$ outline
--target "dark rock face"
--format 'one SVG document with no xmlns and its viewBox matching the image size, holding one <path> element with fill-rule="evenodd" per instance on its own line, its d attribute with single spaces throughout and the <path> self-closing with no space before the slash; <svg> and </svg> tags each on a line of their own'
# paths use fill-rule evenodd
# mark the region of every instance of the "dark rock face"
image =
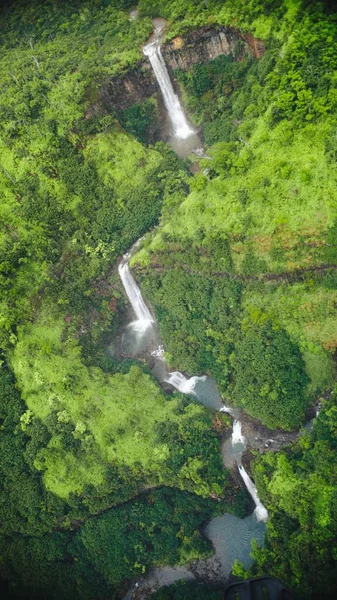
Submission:
<svg viewBox="0 0 337 600">
<path fill-rule="evenodd" d="M 230 27 L 221 27 L 215 28 L 211 26 L 206 26 L 190 33 L 183 37 L 177 37 L 170 42 L 162 46 L 162 53 L 166 62 L 173 70 L 179 68 L 185 71 L 189 70 L 194 64 L 206 63 L 221 55 L 232 55 L 236 60 L 240 61 L 246 56 L 254 56 L 258 58 L 262 56 L 264 52 L 264 45 L 262 41 L 254 38 L 251 34 L 243 34 L 239 31 Z"/>
<path fill-rule="evenodd" d="M 100 99 L 106 108 L 115 110 L 117 113 L 130 107 L 135 104 L 140 104 L 153 95 L 158 90 L 158 86 L 149 63 L 144 60 L 139 63 L 135 69 L 111 79 L 101 90 Z"/>
</svg>

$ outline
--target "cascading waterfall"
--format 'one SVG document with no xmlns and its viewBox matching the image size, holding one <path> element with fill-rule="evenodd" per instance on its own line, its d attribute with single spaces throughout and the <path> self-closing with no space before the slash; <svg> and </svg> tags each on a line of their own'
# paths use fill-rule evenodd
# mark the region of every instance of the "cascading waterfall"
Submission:
<svg viewBox="0 0 337 600">
<path fill-rule="evenodd" d="M 139 335 L 143 336 L 149 327 L 155 323 L 153 316 L 144 301 L 140 290 L 130 271 L 128 262 L 133 252 L 139 245 L 141 241 L 140 239 L 123 258 L 119 266 L 118 271 L 127 296 L 138 319 L 129 324 L 129 328 L 131 326 L 136 330 Z M 194 396 L 196 396 L 195 388 L 198 383 L 207 381 L 207 376 L 186 378 L 182 373 L 175 371 L 168 373 L 164 380 L 180 392 Z M 254 484 L 246 472 L 243 466 L 239 464 L 239 471 L 247 489 L 254 501 L 256 506 L 255 513 L 257 520 L 262 521 L 266 520 L 268 516 L 268 512 L 259 499 L 256 488 Z M 232 446 L 245 445 L 245 440 L 241 430 L 241 422 L 234 417 L 232 436 Z M 164 349 L 161 344 L 151 354 L 164 363 Z M 224 406 L 218 410 L 234 416 L 235 411 L 228 407 Z M 240 460 L 241 458 L 242 450 L 240 450 Z"/>
<path fill-rule="evenodd" d="M 155 322 L 153 317 L 142 296 L 140 289 L 137 284 L 130 271 L 129 264 L 129 260 L 134 252 L 139 246 L 142 238 L 133 245 L 130 251 L 123 256 L 118 268 L 118 272 L 127 296 L 129 300 L 137 319 L 131 322 L 128 327 L 133 329 L 139 338 L 143 337 L 145 333 Z M 205 381 L 207 376 L 186 378 L 181 372 L 177 372 L 168 373 L 164 380 L 183 393 L 195 395 L 194 388 L 197 383 Z M 164 348 L 160 344 L 156 349 L 151 352 L 152 356 L 160 361 L 164 362 Z"/>
<path fill-rule="evenodd" d="M 178 96 L 175 94 L 160 48 L 160 39 L 163 27 L 160 23 L 155 29 L 153 40 L 144 47 L 143 52 L 149 59 L 163 96 L 165 104 L 177 138 L 184 139 L 196 134 L 189 126 Z M 140 290 L 131 274 L 128 262 L 132 254 L 141 242 L 142 237 L 123 258 L 119 266 L 118 271 L 126 293 L 138 320 L 129 324 L 137 333 L 138 339 L 142 337 L 145 333 L 155 322 L 153 316 L 143 300 Z M 164 374 L 162 380 L 170 384 L 180 392 L 194 396 L 202 401 L 200 396 L 196 391 L 197 385 L 204 384 L 208 380 L 207 376 L 186 378 L 182 373 L 176 371 L 167 374 L 165 362 L 163 345 L 159 345 L 151 354 L 163 366 Z M 242 434 L 241 423 L 236 417 L 236 411 L 225 406 L 220 407 L 221 399 L 217 392 L 219 398 L 216 409 L 228 413 L 234 418 L 232 436 L 232 447 L 236 447 L 236 454 L 240 463 L 243 450 L 245 446 L 245 439 Z M 268 512 L 258 498 L 256 487 L 241 464 L 239 464 L 239 471 L 246 486 L 256 505 L 255 513 L 257 520 L 267 520 Z"/>
<path fill-rule="evenodd" d="M 163 58 L 161 53 L 159 40 L 158 39 L 145 46 L 143 50 L 144 54 L 148 57 L 161 90 L 166 108 L 174 129 L 174 133 L 177 138 L 183 139 L 187 138 L 195 133 L 188 123 L 182 107 L 179 98 L 175 93 Z"/>
<path fill-rule="evenodd" d="M 199 377 L 195 376 L 190 378 L 186 378 L 182 373 L 178 372 L 171 372 L 165 380 L 168 384 L 169 383 L 179 391 L 186 394 L 190 394 L 195 395 L 195 387 L 198 382 L 206 380 L 206 376 Z"/>
<path fill-rule="evenodd" d="M 125 254 L 118 268 L 118 272 L 127 296 L 136 315 L 137 319 L 128 325 L 140 333 L 145 332 L 154 321 L 150 311 L 143 300 L 141 293 L 130 271 L 128 261 L 132 253 L 132 249 L 129 253 Z"/>
<path fill-rule="evenodd" d="M 246 487 L 252 498 L 254 502 L 256 507 L 254 512 L 258 521 L 265 521 L 268 517 L 268 511 L 261 502 L 258 496 L 256 487 L 246 471 L 242 465 L 239 465 L 239 472 L 244 482 Z"/>
</svg>

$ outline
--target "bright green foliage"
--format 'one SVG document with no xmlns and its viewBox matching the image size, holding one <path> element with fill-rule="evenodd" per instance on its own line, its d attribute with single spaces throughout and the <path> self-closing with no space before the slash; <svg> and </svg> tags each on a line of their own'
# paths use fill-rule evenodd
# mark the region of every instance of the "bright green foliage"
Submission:
<svg viewBox="0 0 337 600">
<path fill-rule="evenodd" d="M 212 549 L 199 533 L 199 526 L 209 517 L 230 510 L 241 515 L 241 507 L 234 504 L 232 498 L 226 503 L 167 488 L 151 492 L 117 508 L 106 510 L 135 492 L 135 482 L 131 483 L 127 480 L 138 478 L 135 470 L 126 472 L 124 480 L 122 471 L 102 460 L 102 452 L 93 454 L 97 464 L 105 469 L 105 484 L 92 489 L 88 484 L 88 472 L 82 474 L 86 484 L 85 492 L 80 499 L 73 494 L 64 501 L 44 488 L 42 477 L 34 465 L 50 452 L 63 450 L 59 464 L 60 473 L 54 473 L 54 482 L 59 491 L 63 465 L 73 450 L 78 453 L 76 464 L 81 469 L 81 455 L 96 451 L 92 443 L 81 449 L 78 434 L 63 411 L 46 418 L 44 424 L 34 417 L 33 411 L 26 410 L 9 374 L 4 369 L 0 374 L 1 463 L 0 508 L 0 549 L 1 555 L 0 576 L 14 584 L 16 597 L 35 598 L 96 598 L 97 594 L 108 595 L 127 578 L 134 576 L 153 565 L 182 563 L 209 555 Z M 216 450 L 210 437 L 208 419 L 199 406 L 172 400 L 166 403 L 175 408 L 177 422 L 160 422 L 153 428 L 158 446 L 163 441 L 172 451 L 166 465 L 160 464 L 162 480 L 166 470 L 167 481 L 173 485 L 196 488 L 196 479 L 200 490 L 205 490 L 206 469 L 210 468 L 210 476 L 217 481 L 223 476 L 220 458 L 218 470 L 213 460 Z M 68 470 L 63 481 L 77 480 L 76 471 Z M 195 469 L 202 466 L 203 451 L 206 463 L 201 473 Z M 100 511 L 105 511 L 101 517 L 87 517 Z M 178 482 L 176 474 L 181 466 L 182 479 Z M 196 414 L 188 410 L 189 406 L 196 406 Z M 137 468 L 141 469 L 141 454 Z M 152 447 L 154 460 L 156 447 Z M 55 528 L 63 533 L 55 533 Z"/>
<path fill-rule="evenodd" d="M 16 3 L 1 9 L 1 29 L 2 63 L 0 105 L 1 122 L 0 163 L 1 226 L 0 245 L 1 270 L 0 277 L 1 299 L 0 342 L 7 345 L 9 335 L 16 324 L 34 316 L 39 307 L 39 296 L 42 289 L 70 313 L 87 313 L 94 308 L 102 313 L 95 333 L 113 323 L 114 317 L 103 298 L 96 281 L 106 276 L 112 261 L 158 219 L 164 186 L 157 183 L 161 165 L 165 171 L 166 167 L 160 153 L 142 150 L 136 141 L 124 135 L 125 160 L 128 161 L 134 150 L 144 169 L 144 175 L 135 182 L 137 188 L 124 204 L 116 188 L 123 186 L 123 175 L 105 182 L 96 169 L 91 158 L 85 158 L 84 151 L 89 135 L 97 135 L 96 146 L 115 147 L 112 130 L 117 125 L 114 116 L 86 110 L 97 101 L 101 86 L 114 74 L 135 63 L 141 57 L 139 48 L 153 27 L 148 19 L 131 20 L 123 10 L 129 2 L 57 3 L 47 0 L 42 3 Z M 119 164 L 120 174 L 128 169 L 121 158 Z M 121 140 L 122 133 L 118 125 L 116 136 Z M 156 184 L 149 187 L 151 177 Z"/>
<path fill-rule="evenodd" d="M 262 500 L 266 502 L 272 518 L 267 525 L 267 539 L 266 548 L 254 552 L 256 562 L 254 573 L 263 574 L 267 572 L 279 579 L 300 593 L 301 597 L 311 597 L 315 593 L 324 598 L 331 598 L 334 594 L 337 574 L 335 545 L 336 529 L 336 507 L 337 460 L 336 434 L 337 414 L 334 393 L 329 402 L 317 418 L 311 435 L 305 435 L 295 447 L 286 453 L 268 454 L 255 461 L 254 474 Z"/>
<path fill-rule="evenodd" d="M 303 418 L 306 404 L 304 393 L 307 377 L 304 370 L 305 365 L 298 348 L 291 340 L 286 332 L 281 329 L 274 328 L 270 322 L 248 327 L 241 340 L 237 343 L 232 361 L 234 368 L 235 381 L 232 394 L 235 404 L 243 408 L 247 413 L 261 421 L 271 429 L 281 428 L 286 429 L 296 428 Z"/>
<path fill-rule="evenodd" d="M 30 421 L 37 417 L 53 428 L 53 436 L 47 447 L 39 452 L 34 462 L 36 469 L 44 471 L 45 486 L 61 498 L 68 498 L 70 494 L 81 495 L 87 485 L 106 492 L 105 480 L 108 465 L 128 469 L 134 482 L 145 481 L 170 484 L 205 495 L 214 492 L 221 495 L 224 480 L 220 456 L 216 464 L 210 457 L 218 446 L 216 437 L 209 432 L 210 420 L 203 407 L 195 403 L 182 403 L 178 396 L 168 401 L 155 383 L 136 366 L 132 366 L 128 374 L 109 375 L 96 368 L 87 368 L 81 361 L 80 347 L 72 337 L 62 338 L 63 326 L 59 321 L 46 319 L 40 323 L 20 331 L 12 362 L 21 389 L 29 410 L 24 426 L 28 432 Z"/>
<path fill-rule="evenodd" d="M 13 229 L 6 229 L 3 238 L 3 278 L 0 283 L 3 287 L 2 312 L 2 337 L 5 341 L 13 321 L 23 320 L 32 315 L 39 304 L 38 293 L 43 286 L 48 295 L 69 314 L 78 315 L 97 309 L 101 312 L 101 316 L 91 321 L 99 321 L 102 328 L 113 321 L 114 315 L 103 296 L 118 296 L 105 284 L 107 294 L 102 294 L 100 281 L 111 269 L 111 261 L 128 248 L 158 217 L 165 184 L 159 181 L 165 172 L 170 169 L 165 158 L 157 151 L 147 151 L 138 143 L 120 132 L 96 135 L 86 147 L 85 152 L 77 153 L 69 142 L 56 137 L 53 148 L 35 159 L 35 175 L 28 175 L 29 162 L 23 170 L 21 177 L 16 172 L 17 186 L 21 199 L 21 211 L 15 210 L 15 186 L 9 183 L 8 197 L 10 201 L 3 206 L 4 216 Z M 131 176 L 135 170 L 138 174 L 137 179 Z M 175 177 L 179 186 L 179 171 Z M 113 162 L 118 156 L 118 164 Z"/>
<path fill-rule="evenodd" d="M 144 271 L 144 284 L 155 301 L 162 334 L 171 364 L 183 366 L 189 373 L 205 372 L 211 373 L 229 397 L 238 388 L 243 399 L 247 380 L 241 367 L 242 383 L 235 375 L 231 356 L 241 342 L 239 333 L 247 319 L 257 321 L 261 316 L 272 321 L 273 327 L 285 330 L 291 343 L 297 346 L 305 362 L 307 387 L 303 390 L 305 379 L 300 377 L 300 395 L 288 385 L 286 395 L 293 398 L 283 425 L 289 428 L 298 424 L 307 404 L 313 397 L 332 386 L 334 375 L 333 355 L 336 348 L 336 204 L 336 110 L 335 53 L 336 25 L 319 2 L 244 2 L 237 0 L 226 2 L 174 2 L 164 7 L 162 2 L 140 2 L 143 15 L 163 11 L 170 20 L 169 36 L 180 35 L 199 24 L 234 25 L 263 39 L 266 53 L 260 58 L 247 58 L 238 63 L 233 56 L 219 57 L 205 65 L 196 65 L 188 72 L 177 71 L 176 75 L 183 87 L 184 97 L 197 122 L 202 122 L 209 159 L 201 160 L 201 171 L 191 181 L 189 195 L 170 211 L 164 201 L 162 223 L 135 259 Z M 234 281 L 241 285 L 235 311 L 227 312 L 226 322 L 222 328 L 223 298 L 213 304 L 211 324 L 209 307 L 204 303 L 194 315 L 192 308 L 202 280 L 204 287 L 211 277 L 210 290 L 217 280 Z M 165 271 L 180 264 L 188 281 L 184 297 L 165 284 L 172 276 Z M 215 255 L 213 249 L 215 239 L 226 240 L 227 250 Z M 266 424 L 282 424 L 281 414 L 276 420 L 262 410 Z M 264 382 L 276 374 L 267 367 Z M 282 368 L 281 357 L 277 367 L 286 372 L 287 358 Z M 175 295 L 180 298 L 179 315 L 176 306 Z M 270 389 L 264 397 L 267 405 Z M 184 317 L 180 306 L 186 306 Z"/>
<path fill-rule="evenodd" d="M 11 581 L 17 597 L 66 598 L 120 597 L 124 580 L 154 565 L 183 563 L 211 552 L 197 530 L 215 511 L 235 508 L 205 499 L 210 495 L 228 495 L 218 444 L 209 414 L 199 405 L 177 394 L 167 397 L 139 365 L 119 364 L 105 357 L 103 341 L 116 329 L 125 300 L 113 266 L 117 258 L 156 223 L 160 224 L 133 262 L 142 285 L 158 316 L 169 363 L 192 374 L 211 373 L 228 398 L 271 427 L 295 428 L 314 394 L 326 392 L 334 376 L 332 357 L 336 348 L 336 106 L 336 23 L 319 2 L 295 0 L 174 0 L 140 0 L 138 18 L 130 20 L 131 1 L 116 0 L 19 2 L 1 8 L 0 263 L 0 344 L 15 374 L 15 383 L 3 366 L 0 379 L 0 474 L 1 576 Z M 318 584 L 332 591 L 336 577 L 335 533 L 335 408 L 332 402 L 318 420 L 312 438 L 304 437 L 292 452 L 263 456 L 254 470 L 260 495 L 270 510 L 267 549 L 257 552 L 257 571 L 272 573 L 305 595 Z M 113 76 L 135 68 L 141 57 L 141 47 L 151 32 L 153 14 L 169 18 L 168 38 L 206 24 L 229 25 L 264 39 L 266 50 L 262 58 L 220 57 L 206 65 L 197 65 L 188 73 L 176 73 L 193 120 L 203 126 L 208 158 L 200 162 L 200 172 L 190 178 L 185 164 L 161 143 L 152 148 L 141 145 L 151 138 L 153 100 L 129 108 L 118 116 L 107 113 L 100 100 L 100 90 Z M 163 598 L 183 598 L 189 587 L 161 591 Z M 157 485 L 164 488 L 138 495 Z"/>
<path fill-rule="evenodd" d="M 104 354 L 103 341 L 116 327 L 124 300 L 113 262 L 159 219 L 164 197 L 168 204 L 180 202 L 188 190 L 187 166 L 162 144 L 147 148 L 125 133 L 115 117 L 102 110 L 98 101 L 101 88 L 111 77 L 136 64 L 141 56 L 141 47 L 153 28 L 149 18 L 130 19 L 124 9 L 130 9 L 130 2 L 109 1 L 57 3 L 47 0 L 42 3 L 16 3 L 2 8 L 1 31 L 2 66 L 0 103 L 1 125 L 0 159 L 1 231 L 0 235 L 1 291 L 0 343 L 15 374 L 15 385 L 7 371 L 0 372 L 1 457 L 0 512 L 1 534 L 1 575 L 17 584 L 17 595 L 65 598 L 107 596 L 114 593 L 112 584 L 139 571 L 137 549 L 129 548 L 134 563 L 122 566 L 125 532 L 119 534 L 120 546 L 101 579 L 81 543 L 77 552 L 70 549 L 70 531 L 94 515 L 127 501 L 146 488 L 164 485 L 198 493 L 183 510 L 179 491 L 168 491 L 161 512 L 151 514 L 150 529 L 163 522 L 163 513 L 176 510 L 172 532 L 168 520 L 158 548 L 147 549 L 146 567 L 157 561 L 183 561 L 203 555 L 209 550 L 196 529 L 213 512 L 213 503 L 203 503 L 201 497 L 223 494 L 226 481 L 219 450 L 219 443 L 210 417 L 202 407 L 177 395 L 168 398 L 138 366 L 111 362 Z M 150 126 L 152 102 L 121 115 L 121 124 L 144 141 Z M 127 520 L 123 510 L 111 526 L 118 532 Z M 184 538 L 181 519 L 185 520 L 187 533 Z M 200 521 L 190 516 L 201 511 Z M 139 500 L 134 513 L 143 509 Z M 68 533 L 51 533 L 57 529 Z"/>
</svg>

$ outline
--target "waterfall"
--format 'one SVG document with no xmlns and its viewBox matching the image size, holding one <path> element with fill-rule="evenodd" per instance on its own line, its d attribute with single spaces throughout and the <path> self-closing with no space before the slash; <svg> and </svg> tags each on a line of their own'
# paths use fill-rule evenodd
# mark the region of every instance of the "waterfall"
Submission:
<svg viewBox="0 0 337 600">
<path fill-rule="evenodd" d="M 128 263 L 132 251 L 124 255 L 118 268 L 118 272 L 128 298 L 138 320 L 133 321 L 129 326 L 133 328 L 136 331 L 143 333 L 154 321 L 150 311 L 143 300 L 140 290 L 131 274 Z"/>
<path fill-rule="evenodd" d="M 219 410 L 219 412 L 224 412 L 230 414 L 228 415 L 232 415 L 232 411 L 233 412 L 231 408 L 226 406 L 222 406 Z"/>
<path fill-rule="evenodd" d="M 239 465 L 239 471 L 247 489 L 251 496 L 254 502 L 256 507 L 254 512 L 258 521 L 265 521 L 268 517 L 268 511 L 261 502 L 258 496 L 256 487 L 246 471 L 242 465 Z"/>
<path fill-rule="evenodd" d="M 149 309 L 143 299 L 140 289 L 137 284 L 130 271 L 128 262 L 132 254 L 138 247 L 142 238 L 134 244 L 134 245 L 128 253 L 124 255 L 118 268 L 118 272 L 125 291 L 137 318 L 136 320 L 131 322 L 128 327 L 130 327 L 142 336 L 155 321 Z M 202 382 L 206 380 L 206 376 L 186 378 L 182 373 L 178 372 L 167 373 L 166 367 L 164 381 L 168 382 L 179 391 L 186 394 L 195 395 L 194 388 L 198 382 Z M 164 349 L 161 344 L 150 353 L 154 358 L 165 363 L 164 358 Z"/>
<path fill-rule="evenodd" d="M 164 348 L 161 344 L 151 352 L 151 356 L 163 362 L 164 362 Z"/>
<path fill-rule="evenodd" d="M 121 280 L 128 298 L 136 315 L 137 319 L 130 324 L 135 330 L 143 335 L 148 328 L 154 323 L 154 319 L 149 309 L 146 305 L 142 297 L 141 292 L 129 269 L 128 262 L 133 252 L 141 242 L 141 238 L 131 249 L 128 253 L 124 255 L 118 269 Z M 204 382 L 208 379 L 206 376 L 186 378 L 183 374 L 177 371 L 167 373 L 165 367 L 165 374 L 164 381 L 170 384 L 179 391 L 183 393 L 196 396 L 195 388 L 198 382 Z M 266 520 L 268 516 L 268 512 L 259 499 L 257 493 L 256 487 L 241 464 L 239 464 L 239 471 L 248 491 L 252 497 L 256 506 L 255 513 L 257 520 L 262 521 Z M 225 406 L 219 409 L 222 412 L 226 412 L 234 418 L 232 434 L 232 447 L 241 444 L 245 444 L 245 439 L 241 430 L 242 429 L 241 422 L 235 418 L 235 410 Z M 165 365 L 163 345 L 159 345 L 151 354 Z M 241 461 L 242 449 L 239 450 L 237 461 Z"/>
<path fill-rule="evenodd" d="M 245 439 L 241 431 L 242 428 L 241 423 L 239 420 L 234 419 L 233 425 L 232 436 L 232 445 L 239 444 L 243 444 L 245 443 Z"/>
<path fill-rule="evenodd" d="M 190 394 L 195 395 L 194 389 L 198 381 L 205 381 L 206 376 L 199 377 L 195 376 L 190 378 L 186 378 L 182 373 L 178 372 L 170 372 L 168 378 L 164 380 L 169 383 L 179 391 L 186 394 Z"/>
<path fill-rule="evenodd" d="M 174 133 L 177 138 L 183 139 L 187 138 L 195 133 L 190 127 L 188 123 L 182 107 L 179 98 L 175 93 L 160 49 L 159 39 L 156 40 L 145 46 L 143 50 L 144 54 L 148 57 L 161 90 L 166 108 L 174 129 Z"/>
</svg>

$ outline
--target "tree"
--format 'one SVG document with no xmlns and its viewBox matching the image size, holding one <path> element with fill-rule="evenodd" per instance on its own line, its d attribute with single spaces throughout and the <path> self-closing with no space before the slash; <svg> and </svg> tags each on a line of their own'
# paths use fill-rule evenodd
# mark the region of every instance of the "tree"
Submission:
<svg viewBox="0 0 337 600">
<path fill-rule="evenodd" d="M 233 360 L 234 374 L 233 398 L 236 406 L 240 406 L 250 415 L 258 419 L 270 428 L 281 428 L 289 430 L 298 426 L 303 418 L 306 405 L 305 388 L 308 382 L 304 362 L 298 347 L 290 338 L 286 331 L 276 327 L 269 321 L 261 325 L 251 325 L 243 333 L 242 339 L 236 344 L 235 353 Z"/>
</svg>

